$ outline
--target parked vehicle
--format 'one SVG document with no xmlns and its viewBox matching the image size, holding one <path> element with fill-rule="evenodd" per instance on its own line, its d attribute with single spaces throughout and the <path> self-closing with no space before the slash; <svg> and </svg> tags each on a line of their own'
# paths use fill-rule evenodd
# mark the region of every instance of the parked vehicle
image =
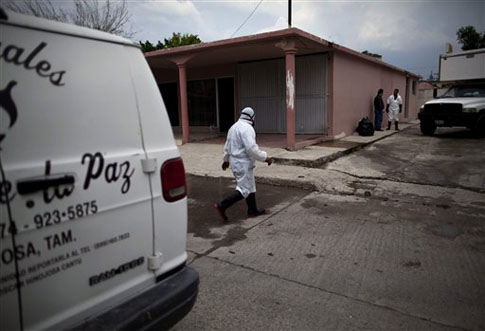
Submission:
<svg viewBox="0 0 485 331">
<path fill-rule="evenodd" d="M 480 136 L 485 135 L 485 48 L 459 52 L 444 54 L 440 56 L 440 80 L 434 84 L 450 88 L 442 96 L 434 100 L 430 100 L 421 106 L 419 117 L 421 124 L 421 130 L 424 135 L 433 135 L 437 127 L 444 126 L 448 127 L 457 126 L 463 126 L 473 130 L 475 135 Z"/>
<path fill-rule="evenodd" d="M 168 328 L 188 313 L 195 302 L 198 290 L 198 273 L 186 265 L 187 199 L 184 167 L 174 139 L 165 107 L 152 74 L 138 46 L 123 38 L 88 29 L 0 10 L 0 326 L 1 330 L 30 329 L 133 329 L 155 327 Z"/>
<path fill-rule="evenodd" d="M 425 135 L 433 135 L 437 127 L 444 127 L 463 126 L 473 130 L 474 134 L 478 136 L 485 136 L 485 83 L 481 84 L 468 84 L 452 86 L 444 95 L 439 98 L 426 102 L 421 108 L 419 114 L 421 132 Z"/>
</svg>

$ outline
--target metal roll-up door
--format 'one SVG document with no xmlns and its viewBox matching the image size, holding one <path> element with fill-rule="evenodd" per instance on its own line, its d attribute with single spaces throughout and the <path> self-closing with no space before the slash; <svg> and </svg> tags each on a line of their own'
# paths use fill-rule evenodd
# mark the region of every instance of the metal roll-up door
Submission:
<svg viewBox="0 0 485 331">
<path fill-rule="evenodd" d="M 282 70 L 284 63 L 280 58 L 279 60 L 273 60 L 245 63 L 238 65 L 239 91 L 239 108 L 252 107 L 256 113 L 256 118 L 255 131 L 263 133 L 275 133 L 284 132 L 284 128 L 281 127 L 281 122 L 285 123 L 284 102 L 284 82 Z"/>
<path fill-rule="evenodd" d="M 286 133 L 286 100 L 285 77 L 285 63 L 284 59 L 270 60 L 238 64 L 239 108 L 252 107 L 256 113 L 256 121 L 255 128 L 258 133 Z M 296 101 L 295 105 L 296 119 L 296 133 L 326 133 L 327 127 L 327 57 L 324 53 L 315 55 L 296 57 Z"/>
<path fill-rule="evenodd" d="M 296 120 L 296 133 L 318 133 L 325 134 L 327 130 L 327 57 L 324 53 L 316 55 L 296 57 L 296 102 L 295 106 Z"/>
</svg>

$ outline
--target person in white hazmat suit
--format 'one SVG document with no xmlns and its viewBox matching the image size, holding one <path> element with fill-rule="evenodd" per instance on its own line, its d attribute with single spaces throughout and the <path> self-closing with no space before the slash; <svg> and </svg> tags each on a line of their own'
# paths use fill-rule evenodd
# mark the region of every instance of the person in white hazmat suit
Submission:
<svg viewBox="0 0 485 331">
<path fill-rule="evenodd" d="M 248 208 L 248 217 L 255 217 L 265 213 L 264 209 L 258 210 L 255 195 L 256 189 L 253 171 L 256 161 L 266 162 L 268 165 L 272 165 L 272 159 L 268 157 L 267 153 L 260 150 L 255 140 L 256 136 L 253 126 L 254 124 L 255 114 L 253 108 L 247 107 L 242 110 L 239 120 L 231 126 L 228 132 L 224 150 L 222 169 L 225 170 L 230 166 L 237 183 L 236 190 L 219 203 L 216 203 L 214 206 L 223 220 L 228 221 L 225 211 L 235 203 L 245 198 Z"/>
<path fill-rule="evenodd" d="M 395 130 L 399 130 L 398 125 L 399 119 L 399 115 L 402 111 L 402 99 L 400 95 L 399 96 L 399 91 L 398 89 L 394 89 L 393 95 L 390 95 L 387 100 L 387 103 L 386 112 L 388 115 L 388 125 L 386 130 L 390 130 L 392 120 L 394 120 L 395 126 Z"/>
</svg>

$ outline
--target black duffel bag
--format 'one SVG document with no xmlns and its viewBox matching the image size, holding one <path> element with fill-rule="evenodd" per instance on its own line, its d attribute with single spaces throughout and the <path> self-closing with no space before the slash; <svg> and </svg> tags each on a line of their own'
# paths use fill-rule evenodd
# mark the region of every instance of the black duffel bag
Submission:
<svg viewBox="0 0 485 331">
<path fill-rule="evenodd" d="M 362 136 L 373 136 L 374 134 L 374 127 L 372 122 L 367 116 L 363 118 L 362 119 L 358 124 L 357 130 L 356 131 Z"/>
</svg>

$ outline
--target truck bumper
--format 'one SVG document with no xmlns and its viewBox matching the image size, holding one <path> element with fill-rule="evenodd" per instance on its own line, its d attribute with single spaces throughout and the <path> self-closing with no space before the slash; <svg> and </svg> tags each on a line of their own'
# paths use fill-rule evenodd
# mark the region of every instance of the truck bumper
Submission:
<svg viewBox="0 0 485 331">
<path fill-rule="evenodd" d="M 183 318 L 192 308 L 196 300 L 198 292 L 199 277 L 197 272 L 189 267 L 183 266 L 180 270 L 159 282 L 151 289 L 114 308 L 109 311 L 78 326 L 74 330 L 167 330 Z"/>
<path fill-rule="evenodd" d="M 433 114 L 425 113 L 419 113 L 418 116 L 421 122 L 429 122 L 433 123 L 437 126 L 443 126 L 447 127 L 458 126 L 464 126 L 470 128 L 475 127 L 479 120 L 482 115 L 481 113 L 467 113 L 453 114 L 431 113 Z"/>
</svg>

